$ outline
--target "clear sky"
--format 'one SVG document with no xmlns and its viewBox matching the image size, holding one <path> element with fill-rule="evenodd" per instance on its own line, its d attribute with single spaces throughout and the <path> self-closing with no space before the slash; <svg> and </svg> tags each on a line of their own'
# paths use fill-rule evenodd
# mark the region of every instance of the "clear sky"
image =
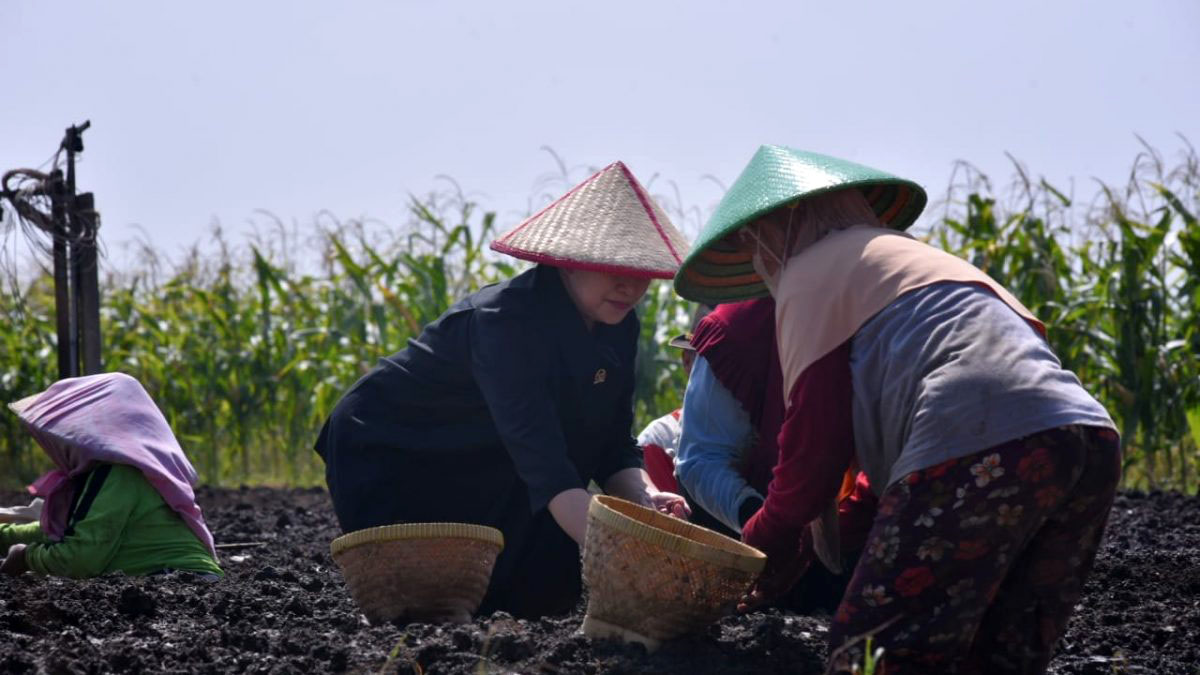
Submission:
<svg viewBox="0 0 1200 675">
<path fill-rule="evenodd" d="M 919 181 L 936 197 L 945 189 L 955 159 L 966 159 L 1000 178 L 1010 175 L 1005 150 L 1051 181 L 1090 196 L 1093 177 L 1119 183 L 1139 149 L 1135 133 L 1170 154 L 1182 147 L 1177 132 L 1200 144 L 1200 3 L 1195 0 L 1129 1 L 763 2 L 668 1 L 544 2 L 265 2 L 51 2 L 0 0 L 0 170 L 44 163 L 70 123 L 92 120 L 79 173 L 80 188 L 95 191 L 109 249 L 144 227 L 157 247 L 175 253 L 220 222 L 237 235 L 259 208 L 302 223 L 324 208 L 342 218 L 365 217 L 403 223 L 406 195 L 436 188 L 436 175 L 450 175 L 511 225 L 527 210 L 537 179 L 555 168 L 545 145 L 574 165 L 603 165 L 620 158 L 657 193 L 676 183 L 685 203 L 710 210 L 721 194 L 709 175 L 729 184 L 761 143 L 784 144 L 856 160 Z"/>
</svg>

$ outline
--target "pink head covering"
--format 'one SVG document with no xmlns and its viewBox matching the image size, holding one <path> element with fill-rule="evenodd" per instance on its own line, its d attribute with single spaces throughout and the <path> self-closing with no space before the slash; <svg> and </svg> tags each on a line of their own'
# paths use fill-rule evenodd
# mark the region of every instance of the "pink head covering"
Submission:
<svg viewBox="0 0 1200 675">
<path fill-rule="evenodd" d="M 138 468 L 171 508 L 178 513 L 209 551 L 216 555 L 212 537 L 206 526 L 192 488 L 197 481 L 197 474 L 176 440 L 167 422 L 149 395 L 137 380 L 121 372 L 59 380 L 44 392 L 11 405 L 29 432 L 55 463 L 57 468 L 38 479 L 29 488 L 30 492 L 45 499 L 41 520 L 41 527 L 51 540 L 60 540 L 65 529 L 72 496 L 68 487 L 70 478 L 88 470 L 97 463 L 123 464 Z"/>
</svg>

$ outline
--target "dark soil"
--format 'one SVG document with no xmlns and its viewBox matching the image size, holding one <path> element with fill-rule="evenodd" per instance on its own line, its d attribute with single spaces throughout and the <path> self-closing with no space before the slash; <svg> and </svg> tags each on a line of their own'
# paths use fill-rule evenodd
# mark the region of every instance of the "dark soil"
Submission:
<svg viewBox="0 0 1200 675">
<path fill-rule="evenodd" d="M 463 626 L 370 626 L 357 612 L 329 553 L 328 542 L 338 534 L 327 495 L 323 490 L 203 489 L 198 496 L 219 544 L 263 543 L 267 545 L 221 549 L 226 580 L 210 584 L 180 576 L 132 578 L 117 575 L 84 582 L 31 576 L 0 578 L 0 672 L 88 673 L 149 671 L 194 673 L 372 671 L 442 673 L 556 672 L 560 673 L 668 672 L 673 673 L 821 673 L 827 617 L 795 616 L 772 611 L 727 618 L 700 634 L 669 644 L 650 656 L 642 648 L 588 640 L 577 633 L 582 615 L 525 622 L 498 613 Z M 1105 544 L 1082 601 L 1050 670 L 1059 673 L 1196 673 L 1200 663 L 1200 499 L 1172 494 L 1126 494 L 1118 497 Z M 20 503 L 22 495 L 0 492 L 0 504 Z"/>
</svg>

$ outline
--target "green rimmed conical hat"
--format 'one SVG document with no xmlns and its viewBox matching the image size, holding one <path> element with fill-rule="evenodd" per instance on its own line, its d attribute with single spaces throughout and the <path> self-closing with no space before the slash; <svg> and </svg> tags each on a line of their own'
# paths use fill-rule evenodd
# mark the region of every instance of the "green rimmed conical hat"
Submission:
<svg viewBox="0 0 1200 675">
<path fill-rule="evenodd" d="M 721 201 L 698 237 L 675 277 L 674 288 L 679 295 L 690 300 L 710 304 L 733 302 L 767 295 L 767 288 L 752 266 L 750 254 L 724 239 L 730 234 L 768 212 L 798 200 L 845 188 L 856 187 L 862 191 L 882 223 L 899 230 L 909 228 L 928 202 L 925 190 L 915 183 L 873 168 L 820 154 L 765 144 L 760 148 Z"/>
</svg>

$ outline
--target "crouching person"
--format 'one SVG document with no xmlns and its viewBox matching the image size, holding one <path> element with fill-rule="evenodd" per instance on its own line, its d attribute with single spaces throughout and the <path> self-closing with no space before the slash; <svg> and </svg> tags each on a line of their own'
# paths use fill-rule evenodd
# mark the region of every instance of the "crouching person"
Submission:
<svg viewBox="0 0 1200 675">
<path fill-rule="evenodd" d="M 129 575 L 144 575 L 168 571 L 187 571 L 215 581 L 224 575 L 216 560 L 212 537 L 195 502 L 193 487 L 198 477 L 158 408 L 138 381 L 119 372 L 60 380 L 44 392 L 9 405 L 32 436 L 58 467 L 35 482 L 29 489 L 45 500 L 40 522 L 0 525 L 0 550 L 8 551 L 0 570 L 14 576 L 29 571 L 44 575 L 88 578 L 119 571 Z"/>
<path fill-rule="evenodd" d="M 582 592 L 580 550 L 586 530 L 590 480 L 611 494 L 682 517 L 688 512 L 682 497 L 658 490 L 642 467 L 642 452 L 632 436 L 634 367 L 640 327 L 634 310 L 653 278 L 670 278 L 688 244 L 623 165 L 616 162 L 492 243 L 492 249 L 539 264 L 524 273 L 466 296 L 352 386 L 333 409 L 314 447 L 324 460 L 328 487 L 338 521 L 345 532 L 398 523 L 457 522 L 495 527 L 503 533 L 504 543 L 478 614 L 505 611 L 524 619 L 566 612 L 575 607 Z"/>
<path fill-rule="evenodd" d="M 764 503 L 742 528 L 743 540 L 768 553 L 768 568 L 750 600 L 769 599 L 795 552 L 811 545 L 824 563 L 839 568 L 835 498 L 847 467 L 861 466 L 880 501 L 873 525 L 830 629 L 833 668 L 848 666 L 840 657 L 862 649 L 861 636 L 871 635 L 885 651 L 883 673 L 978 672 L 1044 673 L 1092 566 L 1120 477 L 1121 452 L 1112 418 L 1050 350 L 1043 325 L 1012 294 L 971 264 L 901 233 L 924 207 L 925 193 L 915 183 L 835 158 L 766 145 L 728 192 L 675 281 L 678 292 L 691 300 L 708 301 L 715 293 L 772 294 L 787 410 L 779 438 L 779 454 Z M 740 274 L 742 288 L 728 288 L 733 270 L 719 270 L 721 247 L 748 252 L 753 272 Z"/>
<path fill-rule="evenodd" d="M 690 341 L 697 353 L 684 400 L 684 421 L 676 465 L 681 493 L 691 501 L 693 521 L 739 539 L 746 523 L 761 508 L 779 454 L 778 437 L 785 413 L 782 375 L 775 335 L 775 302 L 770 296 L 739 302 L 723 303 L 697 323 Z M 777 577 L 784 586 L 774 604 L 794 611 L 835 610 L 849 579 L 848 570 L 836 575 L 820 565 L 811 566 L 814 550 L 807 546 L 791 561 L 789 574 Z M 865 543 L 875 512 L 876 501 L 864 474 L 847 473 L 838 494 L 840 546 L 843 558 L 856 560 Z"/>
</svg>

